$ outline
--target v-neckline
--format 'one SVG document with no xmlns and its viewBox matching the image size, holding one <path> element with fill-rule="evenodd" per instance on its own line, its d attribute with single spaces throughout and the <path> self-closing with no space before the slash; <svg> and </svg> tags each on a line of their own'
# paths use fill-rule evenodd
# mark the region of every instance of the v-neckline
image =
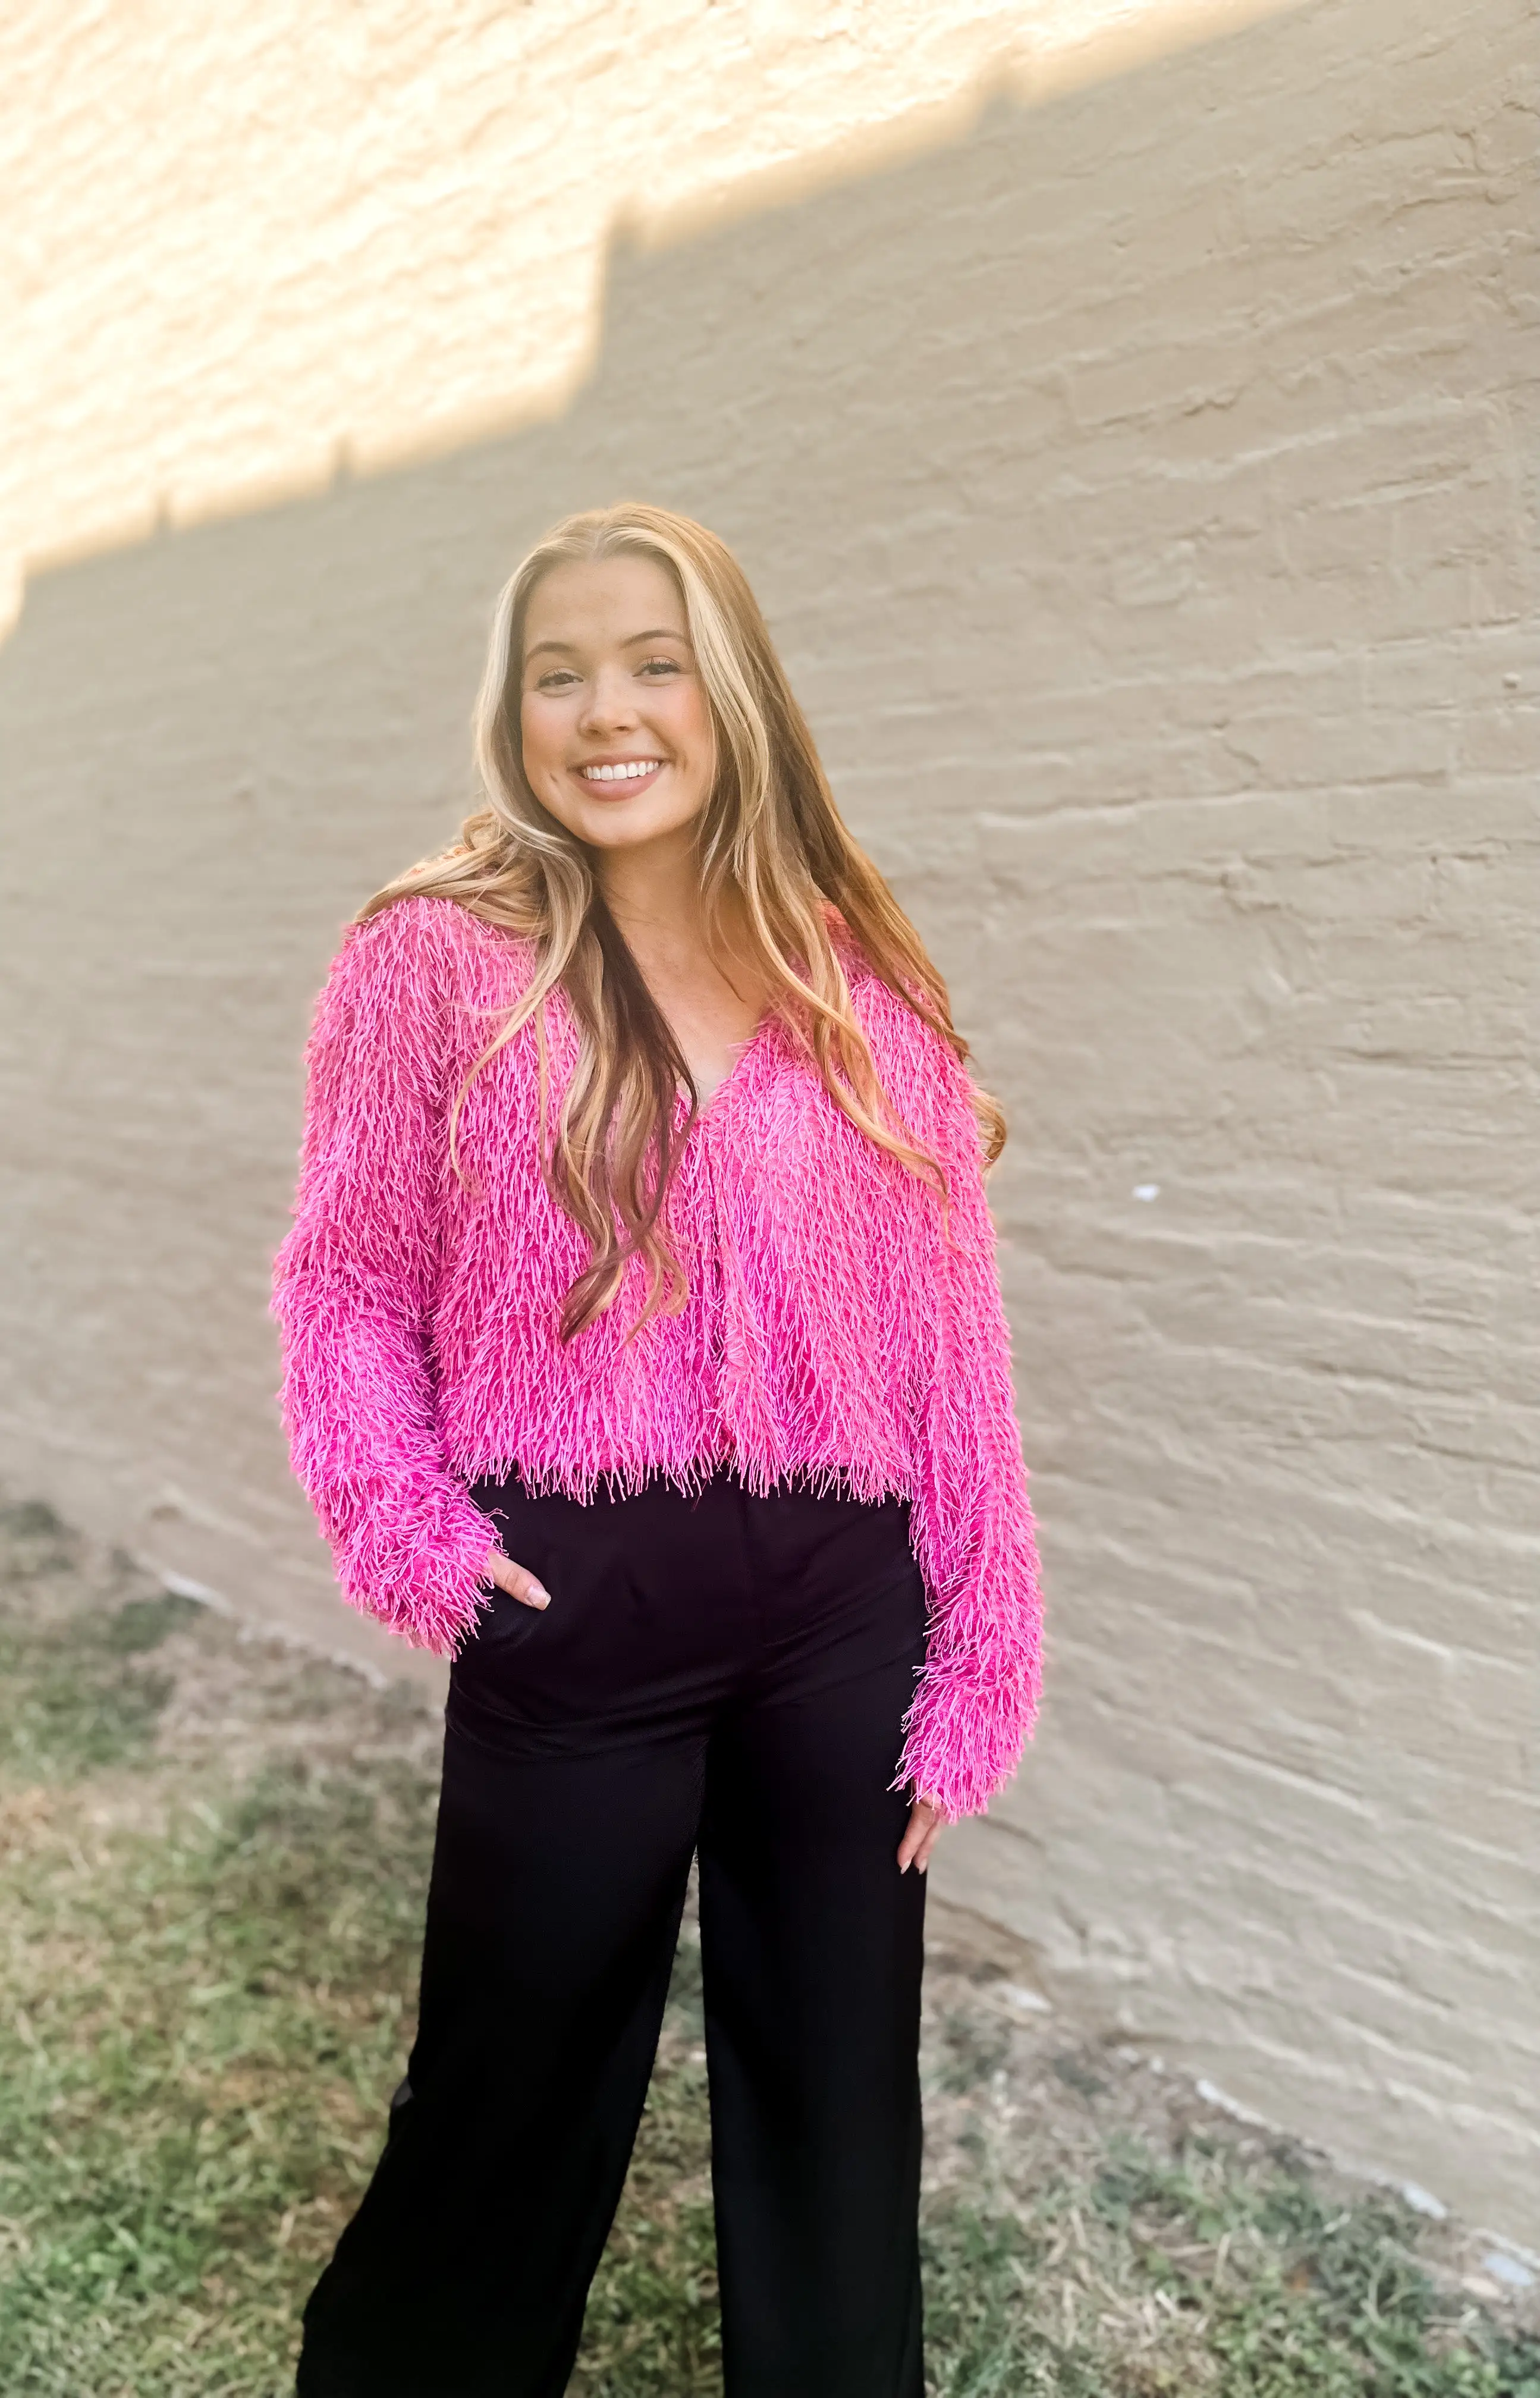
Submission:
<svg viewBox="0 0 1540 2398">
<path fill-rule="evenodd" d="M 692 1125 L 700 1125 L 715 1110 L 728 1089 L 742 1074 L 751 1055 L 757 1047 L 773 1018 L 774 1012 L 769 1009 L 759 1019 L 754 1030 L 742 1043 L 734 1044 L 738 1054 L 729 1071 L 713 1087 L 709 1095 L 697 1105 L 692 1120 Z M 688 1094 L 681 1085 L 681 1095 L 688 1106 Z"/>
</svg>

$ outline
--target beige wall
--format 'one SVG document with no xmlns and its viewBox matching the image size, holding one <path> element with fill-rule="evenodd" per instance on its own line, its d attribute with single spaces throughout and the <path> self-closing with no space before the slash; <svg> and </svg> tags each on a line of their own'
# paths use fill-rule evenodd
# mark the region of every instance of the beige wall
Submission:
<svg viewBox="0 0 1540 2398">
<path fill-rule="evenodd" d="M 197 10 L 178 0 L 58 0 L 0 20 L 0 162 L 5 169 L 6 319 L 22 330 L 0 347 L 0 623 L 15 611 L 25 565 L 327 486 L 340 462 L 367 472 L 564 409 L 592 370 L 599 343 L 609 240 L 666 242 L 891 162 L 965 128 L 992 92 L 1029 100 L 1294 4 L 1294 0 L 465 0 L 412 10 L 391 0 L 261 0 L 259 7 Z"/>
<path fill-rule="evenodd" d="M 763 593 L 850 815 L 931 938 L 1015 1135 L 994 1187 L 1051 1591 L 1051 1684 L 1041 1739 L 1011 1795 L 951 1844 L 944 1883 L 1033 1941 L 1049 1985 L 1290 2126 L 1540 2243 L 1540 1799 L 1536 1781 L 1533 1050 L 1534 580 L 1521 465 L 1533 429 L 1523 0 L 1318 0 L 1194 42 L 1195 16 L 1105 7 L 1068 71 L 1070 10 L 724 8 L 708 40 L 696 10 L 533 10 L 498 66 L 499 16 L 466 11 L 456 41 L 367 52 L 369 111 L 347 156 L 275 133 L 274 76 L 323 117 L 313 61 L 256 43 L 246 72 L 122 8 L 80 20 L 54 80 L 33 17 L 28 62 L 73 139 L 32 155 L 28 226 L 64 228 L 13 376 L 12 547 L 75 555 L 34 573 L 0 663 L 6 825 L 1 1474 L 276 1622 L 396 1667 L 407 1656 L 341 1609 L 280 1456 L 264 1285 L 288 1204 L 305 1012 L 341 920 L 370 884 L 455 819 L 466 785 L 464 721 L 490 594 L 522 543 L 557 509 L 632 490 L 694 510 L 735 541 Z M 81 332 L 149 262 L 152 339 L 101 353 Z M 558 266 L 519 249 L 572 202 L 578 335 L 556 342 Z M 87 232 L 71 180 L 97 121 L 126 195 Z M 592 142 L 634 105 L 654 124 L 592 204 Z M 599 250 L 605 223 L 649 196 L 696 212 Z M 595 88 L 564 161 L 545 122 L 588 64 Z M 145 162 L 130 140 L 151 90 L 161 113 Z M 157 532 L 105 545 L 165 496 Z M 372 471 L 320 472 L 343 438 Z M 452 408 L 432 404 L 437 336 Z"/>
</svg>

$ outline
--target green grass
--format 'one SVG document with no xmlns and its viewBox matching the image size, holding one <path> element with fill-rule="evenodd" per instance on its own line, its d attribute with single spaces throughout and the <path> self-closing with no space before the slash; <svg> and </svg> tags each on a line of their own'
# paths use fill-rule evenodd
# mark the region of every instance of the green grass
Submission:
<svg viewBox="0 0 1540 2398">
<path fill-rule="evenodd" d="M 14 1569 L 0 1600 L 0 1828 L 7 1864 L 0 1957 L 0 2390 L 13 2398 L 286 2398 L 300 2304 L 369 2173 L 408 2040 L 435 1794 L 412 1704 L 236 1640 L 229 1625 L 155 1592 L 122 1565 L 90 1574 L 70 1538 L 35 1508 L 3 1521 Z M 1105 2144 L 1094 2171 L 1012 2189 L 991 2215 L 938 2199 L 924 2229 L 933 2398 L 1540 2398 L 1540 2348 L 1440 2296 L 1418 2259 L 1419 2219 L 1382 2196 L 1330 2203 L 1289 2149 L 1211 2140 L 1171 2153 Z M 720 2391 L 697 1951 L 685 1945 L 628 2193 L 594 2291 L 575 2389 L 585 2398 L 704 2398 Z M 998 2024 L 964 2012 L 946 2018 L 927 2068 L 937 2092 L 983 2095 L 1007 2053 Z M 242 1739 L 157 1744 L 157 1727 L 190 1661 L 218 1705 L 246 1704 Z"/>
</svg>

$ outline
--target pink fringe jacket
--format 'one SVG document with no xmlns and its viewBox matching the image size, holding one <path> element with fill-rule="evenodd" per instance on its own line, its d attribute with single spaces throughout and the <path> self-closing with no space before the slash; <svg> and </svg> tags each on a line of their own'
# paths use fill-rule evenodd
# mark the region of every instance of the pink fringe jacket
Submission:
<svg viewBox="0 0 1540 2398">
<path fill-rule="evenodd" d="M 585 1238 L 547 1192 L 539 1164 L 535 1030 L 529 1024 L 473 1079 L 459 1125 L 462 1181 L 448 1160 L 448 1108 L 529 972 L 529 948 L 443 899 L 401 901 L 347 934 L 315 1012 L 296 1221 L 276 1259 L 275 1309 L 284 1334 L 284 1409 L 295 1467 L 331 1543 L 345 1594 L 394 1629 L 447 1656 L 476 1620 L 492 1526 L 470 1502 L 467 1483 L 516 1466 L 533 1489 L 634 1490 L 652 1468 L 692 1489 L 724 1458 L 758 1491 L 793 1468 L 864 1499 L 894 1492 L 911 1501 L 911 1540 L 931 1605 L 928 1660 L 908 1718 L 900 1781 L 956 1817 L 980 1811 L 1014 1769 L 1036 1709 L 1039 1673 L 1038 1569 L 979 1144 L 966 1074 L 948 1047 L 871 974 L 831 915 L 883 1086 L 916 1138 L 943 1163 L 952 1194 L 950 1246 L 934 1193 L 846 1120 L 773 1018 L 766 1018 L 691 1129 L 666 1204 L 669 1229 L 690 1280 L 687 1307 L 623 1343 L 646 1289 L 639 1260 L 613 1306 L 565 1347 L 556 1328 L 563 1296 L 589 1260 Z M 577 1057 L 577 1028 L 559 990 L 545 1004 L 553 1111 Z"/>
</svg>

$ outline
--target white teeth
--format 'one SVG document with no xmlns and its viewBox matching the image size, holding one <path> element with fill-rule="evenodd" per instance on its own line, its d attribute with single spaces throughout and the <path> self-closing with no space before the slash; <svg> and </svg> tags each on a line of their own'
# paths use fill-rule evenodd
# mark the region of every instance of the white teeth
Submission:
<svg viewBox="0 0 1540 2398">
<path fill-rule="evenodd" d="M 596 781 L 613 781 L 640 778 L 655 770 L 663 761 L 657 759 L 626 761 L 613 765 L 588 766 L 579 770 L 585 779 Z"/>
</svg>

